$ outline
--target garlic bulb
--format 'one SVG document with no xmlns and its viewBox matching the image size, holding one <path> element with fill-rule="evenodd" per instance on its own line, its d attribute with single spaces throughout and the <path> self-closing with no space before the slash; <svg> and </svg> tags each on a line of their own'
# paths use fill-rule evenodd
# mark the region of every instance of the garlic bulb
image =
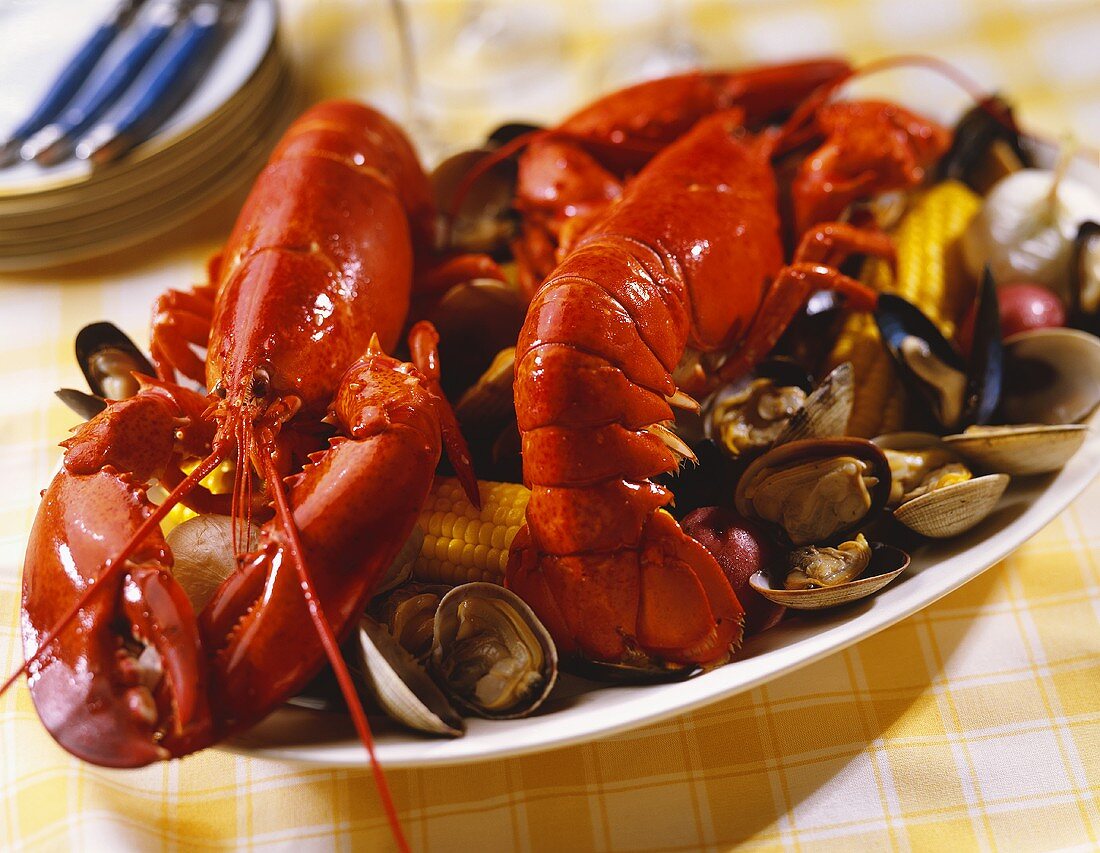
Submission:
<svg viewBox="0 0 1100 853">
<path fill-rule="evenodd" d="M 1070 271 L 1074 240 L 1081 222 L 1091 219 L 1100 221 L 1100 196 L 1092 188 L 1070 178 L 1062 176 L 1052 194 L 1056 174 L 1050 170 L 1027 169 L 1006 176 L 993 187 L 978 214 L 971 222 L 963 236 L 962 243 L 966 265 L 975 278 L 979 277 L 985 264 L 989 264 L 995 281 L 1000 284 L 1024 280 L 1047 285 L 1065 299 L 1069 299 Z"/>
</svg>

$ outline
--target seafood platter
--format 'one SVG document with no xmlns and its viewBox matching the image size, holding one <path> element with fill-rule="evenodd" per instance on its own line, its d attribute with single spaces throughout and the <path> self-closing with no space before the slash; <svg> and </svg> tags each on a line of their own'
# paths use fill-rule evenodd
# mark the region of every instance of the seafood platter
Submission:
<svg viewBox="0 0 1100 853">
<path fill-rule="evenodd" d="M 89 386 L 58 393 L 80 415 L 31 531 L 23 574 L 22 637 L 28 686 L 42 723 L 65 750 L 93 764 L 131 768 L 217 745 L 271 757 L 378 767 L 474 760 L 559 745 L 661 718 L 746 689 L 884 628 L 971 579 L 1049 522 L 1100 472 L 1100 450 L 1088 427 L 1100 397 L 1100 181 L 1080 158 L 1020 132 L 1007 99 L 985 94 L 941 63 L 910 58 L 858 67 L 836 58 L 662 78 L 604 96 L 553 127 L 509 124 L 426 172 L 401 128 L 365 104 L 330 100 L 307 109 L 277 145 L 205 281 L 158 297 L 147 350 L 104 321 L 81 330 L 75 349 Z M 961 119 L 939 123 L 900 103 L 853 98 L 847 83 L 908 62 L 949 78 L 972 96 Z"/>
</svg>

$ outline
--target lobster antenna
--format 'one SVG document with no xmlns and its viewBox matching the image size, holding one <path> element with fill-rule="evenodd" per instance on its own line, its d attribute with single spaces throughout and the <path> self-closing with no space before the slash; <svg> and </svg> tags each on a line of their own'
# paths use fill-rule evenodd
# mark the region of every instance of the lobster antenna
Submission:
<svg viewBox="0 0 1100 853">
<path fill-rule="evenodd" d="M 171 491 L 165 499 L 144 521 L 117 555 L 104 563 L 99 573 L 69 610 L 40 643 L 35 653 L 22 664 L 0 687 L 0 695 L 4 694 L 44 653 L 84 607 L 95 593 L 104 586 L 104 582 L 124 568 L 127 560 L 137 546 L 180 501 L 183 495 L 197 483 L 210 474 L 224 459 L 224 448 L 219 445 L 194 470 Z"/>
<path fill-rule="evenodd" d="M 283 482 L 275 467 L 273 457 L 268 454 L 265 458 L 265 472 L 281 528 L 287 538 L 286 545 L 301 582 L 309 612 L 326 655 L 336 677 L 358 734 L 369 755 L 373 776 L 392 832 L 401 851 L 409 851 L 410 847 L 402 829 L 385 775 L 375 753 L 373 740 L 365 711 L 355 688 L 331 627 L 324 614 L 304 559 L 304 552 L 286 495 Z"/>
<path fill-rule="evenodd" d="M 839 87 L 855 79 L 883 71 L 901 68 L 923 68 L 935 72 L 964 91 L 973 101 L 1001 123 L 1009 124 L 1002 111 L 993 104 L 990 96 L 978 82 L 960 69 L 944 60 L 931 56 L 916 54 L 901 54 L 873 60 L 823 84 L 802 102 L 780 129 L 779 138 L 786 145 L 776 146 L 785 151 L 793 147 L 787 139 L 797 132 Z"/>
</svg>

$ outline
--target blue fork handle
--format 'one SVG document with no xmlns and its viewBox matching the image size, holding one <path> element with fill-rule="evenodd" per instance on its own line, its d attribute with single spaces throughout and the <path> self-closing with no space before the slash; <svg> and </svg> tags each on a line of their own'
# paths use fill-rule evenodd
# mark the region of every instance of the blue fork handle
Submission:
<svg viewBox="0 0 1100 853">
<path fill-rule="evenodd" d="M 107 74 L 93 91 L 80 93 L 64 111 L 54 126 L 61 136 L 76 136 L 82 133 L 108 109 L 125 91 L 168 36 L 178 19 L 175 15 L 149 25 L 127 52 Z"/>
<path fill-rule="evenodd" d="M 111 19 L 99 26 L 55 80 L 44 98 L 30 116 L 11 133 L 11 138 L 21 140 L 27 138 L 51 122 L 64 108 L 85 81 L 107 48 L 126 24 L 136 5 L 128 2 L 120 5 L 112 15 Z"/>
<path fill-rule="evenodd" d="M 171 114 L 198 80 L 205 68 L 204 56 L 215 41 L 222 15 L 222 6 L 216 2 L 199 2 L 176 31 L 156 54 L 131 88 L 135 94 L 120 104 L 116 116 L 108 119 L 117 136 L 133 137 L 135 143 L 149 134 L 166 118 Z"/>
</svg>

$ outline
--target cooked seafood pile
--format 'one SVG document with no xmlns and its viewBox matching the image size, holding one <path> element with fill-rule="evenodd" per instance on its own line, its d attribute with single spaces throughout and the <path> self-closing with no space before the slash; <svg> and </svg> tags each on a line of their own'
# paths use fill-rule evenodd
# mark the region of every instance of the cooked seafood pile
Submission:
<svg viewBox="0 0 1100 853">
<path fill-rule="evenodd" d="M 1071 175 L 1072 151 L 1052 171 L 1035 166 L 1036 141 L 1020 133 L 1004 100 L 981 100 L 950 130 L 895 103 L 846 100 L 842 85 L 860 72 L 839 59 L 661 79 L 605 96 L 552 128 L 510 124 L 426 174 L 399 127 L 364 105 L 329 101 L 305 113 L 278 146 L 206 282 L 156 301 L 150 357 L 108 322 L 85 327 L 75 345 L 89 388 L 58 393 L 85 421 L 66 442 L 63 467 L 45 493 L 24 564 L 23 635 L 31 693 L 44 724 L 66 750 L 95 763 L 127 767 L 187 754 L 246 728 L 304 689 L 350 711 L 369 750 L 366 704 L 416 732 L 460 737 L 466 715 L 506 719 L 548 709 L 560 667 L 595 679 L 639 682 L 682 679 L 735 660 L 745 636 L 769 629 L 796 610 L 835 607 L 873 594 L 902 575 L 925 541 L 962 535 L 995 513 L 1012 479 L 1057 472 L 1083 444 L 1100 387 L 1100 193 Z"/>
</svg>

